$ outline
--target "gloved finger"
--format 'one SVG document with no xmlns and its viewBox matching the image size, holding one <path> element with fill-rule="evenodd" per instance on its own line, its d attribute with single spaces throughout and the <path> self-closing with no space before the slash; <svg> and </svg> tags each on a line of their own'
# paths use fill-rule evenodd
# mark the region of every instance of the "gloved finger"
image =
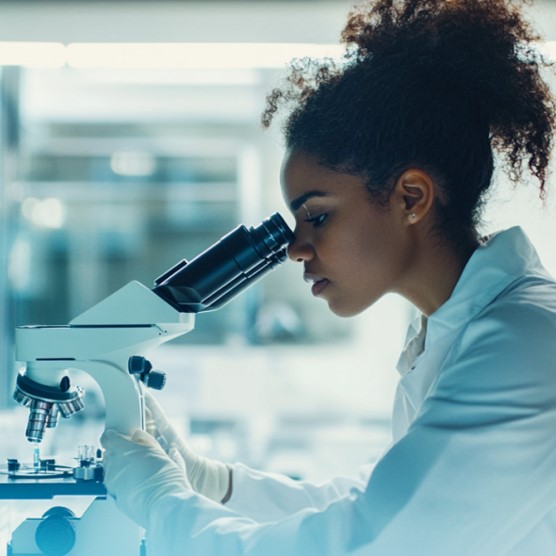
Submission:
<svg viewBox="0 0 556 556">
<path fill-rule="evenodd" d="M 145 406 L 145 429 L 148 434 L 155 438 L 160 445 L 167 454 L 171 444 L 171 441 L 168 441 L 165 436 L 160 429 L 157 424 L 153 417 L 151 410 Z M 169 428 L 164 427 L 167 432 Z"/>
<path fill-rule="evenodd" d="M 185 461 L 181 454 L 176 446 L 172 444 L 166 452 L 172 461 L 187 475 L 187 470 Z"/>
<path fill-rule="evenodd" d="M 130 440 L 138 444 L 152 448 L 155 450 L 160 451 L 161 447 L 159 443 L 155 438 L 146 431 L 140 429 L 136 429 L 133 433 Z"/>
<path fill-rule="evenodd" d="M 107 450 L 118 450 L 125 446 L 127 447 L 130 439 L 130 437 L 122 434 L 113 429 L 109 429 L 104 431 L 100 438 L 100 442 L 103 447 Z"/>
<path fill-rule="evenodd" d="M 168 453 L 170 447 L 175 441 L 176 434 L 164 411 L 152 394 L 146 390 L 144 394 L 146 422 L 146 430 L 157 440 L 164 450 Z"/>
<path fill-rule="evenodd" d="M 155 454 L 161 458 L 170 460 L 172 464 L 174 464 L 185 476 L 187 473 L 186 465 L 183 458 L 175 446 L 171 445 L 168 451 L 164 450 L 157 441 L 145 431 L 138 429 L 132 434 L 130 441 L 135 443 L 136 446 L 144 447 L 150 450 L 151 454 Z"/>
<path fill-rule="evenodd" d="M 145 430 L 152 436 L 156 438 L 158 431 L 158 429 L 152 413 L 150 409 L 145 405 Z"/>
<path fill-rule="evenodd" d="M 167 419 L 166 415 L 164 411 L 154 396 L 147 390 L 146 390 L 144 394 L 145 405 L 146 409 L 150 412 L 151 416 L 155 423 L 159 422 L 165 424 L 167 423 Z"/>
<path fill-rule="evenodd" d="M 187 470 L 186 463 L 179 450 L 175 445 L 172 445 L 167 453 L 171 460 L 173 461 L 183 474 L 188 488 L 192 490 L 192 486 L 187 476 Z"/>
<path fill-rule="evenodd" d="M 154 438 L 144 431 L 138 429 L 130 436 L 124 435 L 113 429 L 109 429 L 104 432 L 100 439 L 101 444 L 107 452 L 117 452 L 125 455 L 137 451 L 138 446 L 150 447 L 156 451 L 164 452 L 163 451 L 159 444 Z"/>
<path fill-rule="evenodd" d="M 155 501 L 163 496 L 191 488 L 184 473 L 177 466 L 162 450 L 156 441 L 144 431 L 136 430 L 130 437 L 111 430 L 104 433 L 102 440 L 107 449 L 105 463 L 104 483 L 107 490 L 114 498 L 119 508 L 143 527 L 148 523 L 150 509 Z"/>
<path fill-rule="evenodd" d="M 170 455 L 170 451 L 173 445 L 172 441 L 168 441 L 166 437 L 158 432 L 157 432 L 155 436 L 154 437 L 166 454 Z"/>
</svg>

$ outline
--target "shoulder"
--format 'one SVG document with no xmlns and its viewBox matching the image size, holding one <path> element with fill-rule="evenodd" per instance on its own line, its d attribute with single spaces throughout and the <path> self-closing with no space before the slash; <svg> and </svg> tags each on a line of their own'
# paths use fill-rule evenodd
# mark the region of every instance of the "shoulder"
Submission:
<svg viewBox="0 0 556 556">
<path fill-rule="evenodd" d="M 551 395 L 556 403 L 556 283 L 540 278 L 522 281 L 511 286 L 466 325 L 452 347 L 439 375 L 438 386 L 452 391 L 461 389 L 480 394 L 490 394 L 495 390 L 501 394 L 505 392 L 510 398 L 520 392 L 541 398 Z"/>
<path fill-rule="evenodd" d="M 540 276 L 520 278 L 510 285 L 465 326 L 461 335 L 459 345 L 460 349 L 467 349 L 478 343 L 496 343 L 503 344 L 511 342 L 512 347 L 543 346 L 556 349 L 556 284 L 553 280 Z"/>
</svg>

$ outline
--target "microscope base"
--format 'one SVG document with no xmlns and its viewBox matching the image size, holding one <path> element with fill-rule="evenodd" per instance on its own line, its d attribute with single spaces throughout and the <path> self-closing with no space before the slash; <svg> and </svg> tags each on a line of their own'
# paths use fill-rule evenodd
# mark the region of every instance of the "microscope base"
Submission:
<svg viewBox="0 0 556 556">
<path fill-rule="evenodd" d="M 112 499 L 104 497 L 96 497 L 80 518 L 74 516 L 70 510 L 61 506 L 53 507 L 39 518 L 27 518 L 14 530 L 7 548 L 7 556 L 33 556 L 37 555 L 84 556 L 145 556 L 146 552 L 142 540 L 143 530 L 119 510 Z"/>
</svg>

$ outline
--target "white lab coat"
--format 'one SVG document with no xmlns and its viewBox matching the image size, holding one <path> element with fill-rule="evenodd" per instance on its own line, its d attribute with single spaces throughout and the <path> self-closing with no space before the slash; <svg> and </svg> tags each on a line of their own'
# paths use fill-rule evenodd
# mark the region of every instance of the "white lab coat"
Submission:
<svg viewBox="0 0 556 556">
<path fill-rule="evenodd" d="M 364 469 L 359 479 L 337 479 L 319 486 L 262 473 L 236 463 L 233 469 L 233 496 L 225 507 L 188 491 L 164 497 L 156 503 L 147 528 L 149 556 L 224 555 L 288 556 L 293 555 L 468 556 L 475 555 L 554 556 L 556 552 L 556 284 L 542 267 L 532 246 L 518 227 L 495 235 L 472 255 L 450 299 L 425 321 L 412 326 L 399 366 L 401 374 L 393 415 L 393 443 L 373 469 Z"/>
</svg>

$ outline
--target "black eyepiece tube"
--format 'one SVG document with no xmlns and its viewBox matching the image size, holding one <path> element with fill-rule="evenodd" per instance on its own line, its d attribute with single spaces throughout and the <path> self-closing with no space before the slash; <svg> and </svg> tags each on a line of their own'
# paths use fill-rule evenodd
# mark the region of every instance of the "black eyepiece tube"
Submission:
<svg viewBox="0 0 556 556">
<path fill-rule="evenodd" d="M 280 214 L 275 213 L 254 228 L 247 228 L 242 225 L 236 228 L 189 262 L 181 261 L 157 279 L 153 291 L 181 312 L 201 312 L 219 308 L 278 264 L 285 260 L 287 246 L 294 240 L 294 235 Z"/>
</svg>

